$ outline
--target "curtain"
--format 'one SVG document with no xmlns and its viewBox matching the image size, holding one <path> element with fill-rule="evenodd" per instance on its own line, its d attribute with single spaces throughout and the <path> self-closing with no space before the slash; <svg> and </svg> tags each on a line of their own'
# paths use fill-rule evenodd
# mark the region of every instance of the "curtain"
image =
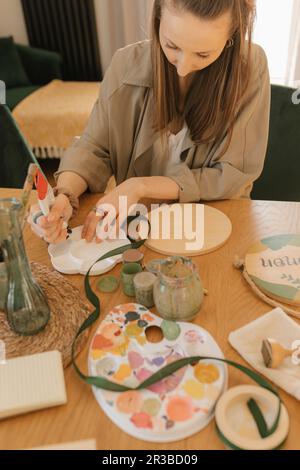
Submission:
<svg viewBox="0 0 300 470">
<path fill-rule="evenodd" d="M 138 41 L 145 39 L 149 37 L 149 32 L 153 0 L 95 0 L 95 6 L 101 56 L 103 70 L 106 70 L 114 53 L 117 49 Z"/>
<path fill-rule="evenodd" d="M 292 15 L 292 20 L 291 24 L 290 37 L 289 51 L 288 64 L 287 71 L 286 84 L 293 87 L 300 87 L 300 25 L 299 21 L 300 13 L 300 0 L 294 0 Z"/>
<path fill-rule="evenodd" d="M 65 80 L 92 81 L 100 81 L 102 77 L 96 21 L 94 4 L 94 0 L 22 0 L 25 21 L 30 45 L 32 46 L 59 52 L 63 58 L 63 76 Z"/>
</svg>

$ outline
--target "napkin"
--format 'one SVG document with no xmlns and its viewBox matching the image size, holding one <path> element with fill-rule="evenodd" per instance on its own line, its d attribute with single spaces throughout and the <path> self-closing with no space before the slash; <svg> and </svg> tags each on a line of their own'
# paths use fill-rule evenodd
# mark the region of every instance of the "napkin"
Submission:
<svg viewBox="0 0 300 470">
<path fill-rule="evenodd" d="M 291 357 L 286 357 L 284 361 L 278 368 L 274 369 L 267 368 L 264 364 L 261 352 L 262 341 L 267 338 L 273 338 L 287 348 L 291 349 L 294 341 L 300 340 L 300 326 L 293 320 L 280 308 L 276 308 L 263 316 L 239 329 L 231 333 L 228 338 L 230 343 L 245 360 L 256 370 L 291 395 L 300 400 L 300 365 L 293 364 Z"/>
</svg>

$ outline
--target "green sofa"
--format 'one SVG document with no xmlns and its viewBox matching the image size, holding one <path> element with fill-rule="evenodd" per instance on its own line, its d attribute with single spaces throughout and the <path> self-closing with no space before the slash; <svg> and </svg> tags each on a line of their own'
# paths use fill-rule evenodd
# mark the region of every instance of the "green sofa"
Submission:
<svg viewBox="0 0 300 470">
<path fill-rule="evenodd" d="M 0 78 L 6 85 L 6 103 L 12 111 L 20 101 L 42 86 L 54 79 L 62 79 L 62 74 L 61 70 L 62 58 L 58 53 L 23 45 L 15 44 L 12 37 L 2 37 L 0 40 Z"/>
<path fill-rule="evenodd" d="M 294 103 L 292 99 L 295 89 L 277 85 L 272 85 L 271 115 L 270 124 L 270 132 L 266 159 L 262 175 L 254 184 L 251 198 L 257 200 L 294 201 L 300 202 L 300 104 Z M 300 99 L 300 92 L 297 94 Z"/>
<path fill-rule="evenodd" d="M 29 150 L 14 120 L 8 107 L 0 104 L 0 183 L 0 187 L 22 188 L 27 174 L 29 164 L 32 162 Z"/>
</svg>

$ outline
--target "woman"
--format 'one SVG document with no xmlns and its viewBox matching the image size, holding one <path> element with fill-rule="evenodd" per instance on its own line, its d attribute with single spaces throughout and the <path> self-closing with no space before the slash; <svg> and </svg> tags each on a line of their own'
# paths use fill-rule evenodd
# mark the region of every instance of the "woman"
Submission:
<svg viewBox="0 0 300 470">
<path fill-rule="evenodd" d="M 51 243 L 57 243 L 67 238 L 62 219 L 69 219 L 80 195 L 87 190 L 103 193 L 111 174 L 115 175 L 117 187 L 98 201 L 98 210 L 91 210 L 86 219 L 81 237 L 92 242 L 99 219 L 108 217 L 107 212 L 101 212 L 101 204 L 111 204 L 118 214 L 119 196 L 128 196 L 128 207 L 145 197 L 171 201 L 190 202 L 249 197 L 253 183 L 262 173 L 268 138 L 270 102 L 270 84 L 266 55 L 259 46 L 251 44 L 255 5 L 253 0 L 154 0 L 152 40 L 138 43 L 117 51 L 102 83 L 100 94 L 83 135 L 64 155 L 57 173 L 56 201 L 49 216 L 39 220 L 45 240 Z"/>
</svg>

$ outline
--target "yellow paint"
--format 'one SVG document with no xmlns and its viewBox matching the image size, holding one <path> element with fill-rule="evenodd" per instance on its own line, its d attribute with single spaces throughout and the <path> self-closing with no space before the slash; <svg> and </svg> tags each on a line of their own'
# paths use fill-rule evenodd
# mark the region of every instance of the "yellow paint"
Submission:
<svg viewBox="0 0 300 470">
<path fill-rule="evenodd" d="M 129 344 L 129 340 L 128 338 L 124 338 L 124 341 L 116 347 L 110 351 L 113 354 L 119 356 L 125 356 L 127 352 L 127 349 Z"/>
<path fill-rule="evenodd" d="M 130 337 L 136 337 L 142 334 L 144 330 L 138 326 L 138 324 L 134 322 L 131 322 L 126 328 L 126 334 Z"/>
<path fill-rule="evenodd" d="M 104 350 L 94 349 L 92 351 L 92 356 L 93 360 L 96 360 L 101 358 L 105 356 L 105 353 L 102 351 Z"/>
<path fill-rule="evenodd" d="M 113 377 L 117 382 L 122 382 L 131 375 L 132 371 L 131 367 L 127 364 L 121 364 L 119 368 L 115 374 L 114 373 Z"/>
<path fill-rule="evenodd" d="M 198 381 L 205 384 L 209 384 L 214 382 L 218 380 L 220 375 L 218 368 L 215 365 L 211 364 L 206 364 L 200 363 L 194 367 L 194 374 Z"/>
<path fill-rule="evenodd" d="M 195 380 L 188 380 L 183 386 L 183 388 L 188 395 L 195 399 L 199 399 L 199 400 L 203 398 L 205 394 L 204 387 L 203 385 Z"/>
<path fill-rule="evenodd" d="M 141 345 L 144 345 L 146 343 L 146 339 L 144 335 L 143 335 L 136 337 L 137 342 Z"/>
</svg>

